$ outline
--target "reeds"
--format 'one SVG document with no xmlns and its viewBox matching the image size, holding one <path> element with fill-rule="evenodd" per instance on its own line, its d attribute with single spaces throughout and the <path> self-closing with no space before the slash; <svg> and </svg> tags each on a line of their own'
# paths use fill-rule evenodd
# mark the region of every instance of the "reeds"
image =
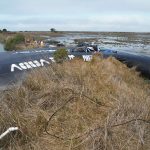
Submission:
<svg viewBox="0 0 150 150">
<path fill-rule="evenodd" d="M 27 79 L 20 85 L 5 91 L 1 94 L 0 119 L 0 133 L 2 133 L 8 128 L 12 126 L 19 127 L 19 131 L 14 132 L 8 135 L 0 141 L 0 147 L 4 149 L 19 150 L 33 149 L 38 150 L 68 150 L 72 149 L 79 150 L 136 150 L 148 150 L 150 146 L 150 122 L 149 124 L 150 116 L 150 85 L 143 80 L 134 69 L 129 69 L 123 64 L 113 58 L 101 59 L 94 58 L 91 62 L 84 62 L 81 60 L 76 59 L 72 61 L 61 64 L 55 64 L 51 65 L 47 68 L 36 70 L 28 75 Z"/>
</svg>

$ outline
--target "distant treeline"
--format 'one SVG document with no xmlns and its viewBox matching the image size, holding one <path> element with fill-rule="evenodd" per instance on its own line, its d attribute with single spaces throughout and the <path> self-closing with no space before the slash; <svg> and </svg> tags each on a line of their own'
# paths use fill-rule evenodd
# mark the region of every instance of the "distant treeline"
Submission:
<svg viewBox="0 0 150 150">
<path fill-rule="evenodd" d="M 5 29 L 0 29 L 0 33 L 4 32 L 8 32 L 7 29 L 3 28 Z"/>
</svg>

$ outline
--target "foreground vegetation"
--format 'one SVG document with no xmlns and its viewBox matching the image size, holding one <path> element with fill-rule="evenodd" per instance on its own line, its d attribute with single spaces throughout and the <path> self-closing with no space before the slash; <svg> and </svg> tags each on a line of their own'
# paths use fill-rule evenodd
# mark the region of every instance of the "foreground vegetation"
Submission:
<svg viewBox="0 0 150 150">
<path fill-rule="evenodd" d="M 8 135 L 0 141 L 0 148 L 12 150 L 42 150 L 40 149 L 47 150 L 68 150 L 72 149 L 79 150 L 141 150 L 148 150 L 150 146 L 150 97 L 150 85 L 137 75 L 139 74 L 132 69 L 129 69 L 124 65 L 113 58 L 97 60 L 95 57 L 91 62 L 87 63 L 80 60 L 75 60 L 61 64 L 54 64 L 46 68 L 32 72 L 22 84 L 14 87 L 5 91 L 1 95 L 0 118 L 0 134 L 10 127 L 19 127 L 19 131 L 14 132 Z"/>
</svg>

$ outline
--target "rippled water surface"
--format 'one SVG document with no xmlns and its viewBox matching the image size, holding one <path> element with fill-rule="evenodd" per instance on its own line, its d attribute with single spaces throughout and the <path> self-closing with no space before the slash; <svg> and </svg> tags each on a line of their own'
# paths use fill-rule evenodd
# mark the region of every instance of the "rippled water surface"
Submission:
<svg viewBox="0 0 150 150">
<path fill-rule="evenodd" d="M 138 55 L 145 55 L 150 56 L 150 33 L 104 33 L 82 33 L 78 32 L 80 33 L 72 33 L 64 34 L 64 36 L 58 37 L 53 37 L 55 38 L 50 37 L 50 39 L 51 39 L 63 42 L 63 43 L 68 45 L 73 44 L 75 44 L 75 39 L 81 39 L 81 41 L 93 42 L 96 44 L 100 45 L 100 47 L 108 48 L 120 51 L 137 54 Z"/>
</svg>

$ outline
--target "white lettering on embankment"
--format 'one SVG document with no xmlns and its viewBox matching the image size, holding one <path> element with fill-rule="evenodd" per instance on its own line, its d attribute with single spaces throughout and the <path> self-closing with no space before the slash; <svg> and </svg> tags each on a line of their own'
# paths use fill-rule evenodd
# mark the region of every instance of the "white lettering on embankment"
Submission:
<svg viewBox="0 0 150 150">
<path fill-rule="evenodd" d="M 14 72 L 16 69 L 21 71 L 24 70 L 30 69 L 38 67 L 42 67 L 46 65 L 44 64 L 50 64 L 50 62 L 43 59 L 40 59 L 38 62 L 37 60 L 26 62 L 22 62 L 18 64 L 11 64 L 11 72 Z"/>
<path fill-rule="evenodd" d="M 82 55 L 84 61 L 91 61 L 92 59 L 92 55 Z"/>
<path fill-rule="evenodd" d="M 55 62 L 54 57 L 49 57 L 49 59 L 53 62 Z"/>
<path fill-rule="evenodd" d="M 74 59 L 75 56 L 73 55 L 68 55 L 68 56 L 70 60 Z"/>
<path fill-rule="evenodd" d="M 38 60 L 40 61 L 36 60 L 26 62 L 22 62 L 18 64 L 11 64 L 11 72 L 14 72 L 15 70 L 19 70 L 21 71 L 30 69 L 34 68 L 41 67 L 45 66 L 46 64 L 50 64 L 50 62 L 55 62 L 54 58 L 53 57 L 49 57 L 49 60 L 51 61 L 49 61 L 42 59 Z M 91 61 L 92 59 L 92 55 L 82 55 L 83 60 L 86 61 Z M 76 56 L 72 55 L 68 55 L 69 60 L 75 59 L 73 58 Z"/>
</svg>

